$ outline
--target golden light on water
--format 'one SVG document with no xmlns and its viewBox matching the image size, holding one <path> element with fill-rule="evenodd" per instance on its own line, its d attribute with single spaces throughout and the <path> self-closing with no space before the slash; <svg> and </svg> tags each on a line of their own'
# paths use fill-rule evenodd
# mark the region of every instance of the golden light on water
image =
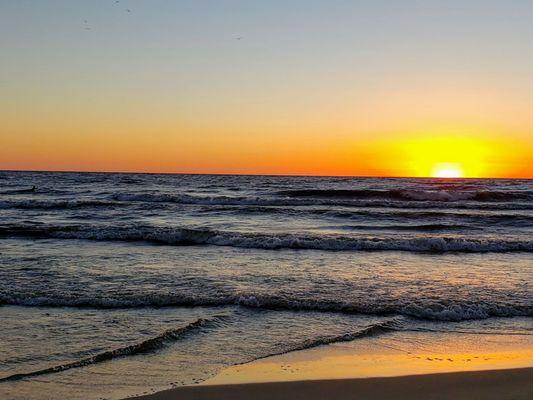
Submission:
<svg viewBox="0 0 533 400">
<path fill-rule="evenodd" d="M 464 172 L 460 164 L 456 163 L 439 163 L 434 166 L 432 173 L 432 177 L 441 178 L 460 178 L 464 177 Z"/>
</svg>

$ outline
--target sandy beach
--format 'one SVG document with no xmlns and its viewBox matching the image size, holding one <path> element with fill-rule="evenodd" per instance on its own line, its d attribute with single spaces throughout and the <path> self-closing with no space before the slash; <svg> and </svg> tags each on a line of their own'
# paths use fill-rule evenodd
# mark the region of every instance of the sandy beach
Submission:
<svg viewBox="0 0 533 400">
<path fill-rule="evenodd" d="M 533 395 L 533 350 L 529 344 L 526 336 L 502 337 L 495 335 L 452 335 L 427 337 L 418 333 L 412 333 L 407 337 L 403 334 L 371 338 L 345 343 L 340 343 L 264 358 L 253 362 L 230 367 L 198 385 L 184 386 L 136 398 L 140 400 L 209 399 L 321 399 L 328 398 L 332 400 L 357 399 L 530 399 Z"/>
<path fill-rule="evenodd" d="M 135 398 L 139 400 L 206 400 L 215 399 L 219 400 L 262 399 L 303 399 L 310 400 L 327 398 L 331 400 L 358 399 L 451 399 L 458 400 L 483 399 L 487 400 L 528 399 L 533 398 L 533 368 L 419 375 L 396 377 L 353 379 L 298 381 L 288 382 L 254 383 L 230 385 L 203 385 L 178 388 Z"/>
</svg>

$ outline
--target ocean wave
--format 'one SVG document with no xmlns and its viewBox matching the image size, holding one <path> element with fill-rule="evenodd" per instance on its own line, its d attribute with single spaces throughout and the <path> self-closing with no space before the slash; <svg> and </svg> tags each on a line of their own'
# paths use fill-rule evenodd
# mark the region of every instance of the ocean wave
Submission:
<svg viewBox="0 0 533 400">
<path fill-rule="evenodd" d="M 20 197 L 15 195 L 31 195 L 32 198 L 33 195 L 40 196 L 44 195 L 47 196 L 61 195 L 76 194 L 83 193 L 77 190 L 72 191 L 62 187 L 51 187 L 44 185 L 45 186 L 36 186 L 21 188 L 15 188 L 3 190 L 0 190 L 0 196 L 13 197 Z M 82 192 L 87 192 L 86 190 Z M 30 197 L 26 196 L 24 197 Z"/>
<path fill-rule="evenodd" d="M 344 302 L 301 300 L 288 300 L 262 296 L 240 296 L 235 304 L 253 308 L 281 309 L 314 311 L 331 311 L 352 314 L 387 315 L 397 314 L 424 320 L 451 321 L 457 321 L 477 319 L 484 319 L 492 317 L 533 316 L 533 307 L 510 305 L 467 302 L 452 302 L 448 301 L 442 302 L 431 300 L 421 300 L 417 302 L 390 304 L 373 303 L 369 304 L 352 304 Z"/>
<path fill-rule="evenodd" d="M 508 192 L 483 190 L 479 191 L 421 190 L 403 190 L 399 189 L 389 190 L 367 189 L 352 190 L 334 189 L 301 189 L 297 190 L 287 190 L 279 192 L 276 194 L 293 198 L 304 198 L 308 197 L 321 198 L 338 198 L 361 199 L 379 199 L 402 200 L 427 201 L 442 201 L 449 202 L 465 200 L 482 201 L 528 200 L 533 199 L 533 194 L 529 192 L 509 191 Z"/>
<path fill-rule="evenodd" d="M 349 225 L 331 226 L 335 229 L 365 231 L 378 231 L 382 230 L 395 231 L 413 231 L 430 232 L 443 231 L 466 230 L 480 230 L 483 228 L 460 224 L 455 224 L 427 223 L 425 224 L 410 224 L 400 225 L 396 224 L 376 225 Z"/>
<path fill-rule="evenodd" d="M 0 201 L 0 209 L 41 209 L 45 210 L 66 209 L 100 207 L 109 207 L 121 205 L 121 203 L 107 200 L 7 200 L 3 201 Z"/>
<path fill-rule="evenodd" d="M 447 252 L 486 253 L 493 252 L 533 252 L 533 242 L 528 240 L 511 240 L 454 236 L 442 236 L 402 238 L 397 237 L 349 236 L 335 234 L 325 235 L 281 233 L 263 234 L 174 227 L 136 226 L 86 226 L 82 225 L 60 226 L 34 225 L 0 225 L 0 237 L 18 237 L 97 240 L 102 241 L 142 241 L 170 245 L 209 245 L 270 250 L 285 249 L 342 251 L 400 251 L 442 253 Z"/>
<path fill-rule="evenodd" d="M 64 295 L 42 296 L 0 293 L 0 304 L 30 307 L 63 307 L 109 309 L 155 307 L 219 307 L 238 306 L 252 309 L 269 310 L 324 312 L 385 316 L 394 315 L 401 315 L 421 320 L 440 321 L 455 321 L 484 319 L 497 317 L 533 316 L 533 307 L 525 305 L 511 304 L 492 304 L 484 302 L 423 299 L 422 297 L 416 301 L 378 301 L 357 303 L 346 301 L 339 301 L 311 298 L 297 298 L 282 296 L 259 294 L 237 294 L 219 295 L 211 297 L 201 294 L 190 296 L 179 294 L 157 294 L 149 295 L 141 294 L 135 295 L 131 294 L 119 296 L 97 296 Z"/>
<path fill-rule="evenodd" d="M 160 203 L 196 204 L 199 205 L 297 205 L 301 203 L 299 200 L 288 201 L 281 199 L 260 197 L 258 196 L 230 196 L 220 195 L 208 196 L 196 195 L 181 193 L 176 194 L 160 193 L 117 193 L 110 196 L 112 200 L 124 202 L 137 202 Z"/>
<path fill-rule="evenodd" d="M 219 195 L 207 196 L 188 194 L 148 193 L 117 193 L 109 196 L 111 200 L 123 202 L 170 203 L 189 205 L 222 206 L 248 206 L 283 207 L 322 206 L 366 207 L 377 208 L 450 208 L 450 202 L 438 197 L 424 201 L 407 196 L 391 198 L 385 196 L 381 197 L 365 197 L 361 198 L 344 196 L 320 197 L 322 196 L 292 197 L 288 195 L 275 197 L 255 196 L 231 196 Z M 457 199 L 452 202 L 454 208 L 500 210 L 526 210 L 533 209 L 533 205 L 529 202 L 472 202 L 469 194 L 462 202 Z M 376 191 L 381 193 L 394 191 Z"/>
<path fill-rule="evenodd" d="M 489 330 L 485 331 L 481 330 L 473 330 L 451 329 L 439 329 L 420 327 L 412 327 L 407 330 L 415 332 L 426 332 L 449 333 L 455 333 L 471 335 L 483 335 L 506 336 L 533 336 L 533 333 L 526 331 L 515 331 L 501 330 L 497 331 Z"/>
<path fill-rule="evenodd" d="M 36 188 L 32 187 L 33 188 L 19 189 L 12 189 L 1 191 L 0 190 L 0 195 L 8 195 L 21 194 L 34 193 L 36 190 Z"/>
<path fill-rule="evenodd" d="M 306 340 L 300 343 L 287 346 L 277 351 L 268 353 L 268 354 L 255 358 L 255 360 L 273 356 L 285 354 L 291 352 L 309 349 L 320 346 L 337 343 L 347 342 L 367 337 L 372 337 L 399 330 L 399 321 L 395 319 L 385 321 L 376 323 L 368 326 L 357 331 L 340 335 L 324 336 Z"/>
<path fill-rule="evenodd" d="M 222 318 L 216 317 L 208 319 L 201 318 L 183 327 L 166 331 L 156 336 L 135 344 L 99 353 L 93 356 L 76 361 L 34 371 L 9 375 L 5 377 L 0 377 L 0 382 L 12 381 L 60 372 L 75 368 L 79 368 L 115 359 L 121 357 L 130 356 L 152 352 L 164 347 L 166 343 L 170 343 L 182 339 L 188 334 Z M 291 344 L 280 343 L 278 347 L 251 358 L 248 362 L 264 358 L 312 348 L 329 344 L 351 341 L 362 338 L 375 336 L 398 330 L 400 322 L 395 319 L 375 323 L 354 332 L 339 335 L 323 336 L 305 340 L 299 343 Z"/>
<path fill-rule="evenodd" d="M 155 203 L 159 203 L 163 208 L 168 204 L 207 206 L 199 212 L 214 212 L 233 211 L 249 213 L 281 213 L 289 215 L 312 214 L 328 216 L 349 217 L 359 215 L 377 216 L 387 214 L 377 210 L 385 208 L 394 209 L 403 209 L 408 208 L 414 210 L 432 208 L 436 209 L 497 210 L 533 210 L 533 204 L 527 203 L 480 203 L 454 202 L 453 206 L 449 203 L 435 201 L 429 202 L 412 201 L 368 200 L 356 199 L 352 200 L 315 198 L 274 198 L 215 196 L 144 194 L 142 195 L 112 195 L 109 200 L 87 199 L 20 199 L 0 200 L 0 209 L 43 210 L 55 210 L 85 208 L 126 207 L 130 205 L 153 208 Z M 358 207 L 367 208 L 366 211 L 315 210 L 302 208 L 310 206 L 341 207 L 353 208 Z M 430 212 L 420 211 L 419 215 L 412 211 L 412 216 L 432 216 Z M 407 213 L 403 211 L 399 212 L 390 211 L 390 216 L 400 216 Z M 435 216 L 449 216 L 454 214 L 447 211 L 442 213 L 436 212 Z M 507 218 L 507 215 L 499 215 L 492 214 L 492 218 Z M 471 218 L 486 216 L 487 214 L 477 214 L 473 213 Z M 520 215 L 512 216 L 508 218 L 528 218 Z M 465 213 L 456 214 L 467 217 Z"/>
<path fill-rule="evenodd" d="M 216 316 L 210 319 L 200 318 L 183 327 L 178 328 L 165 331 L 158 335 L 137 343 L 123 347 L 99 353 L 93 356 L 72 362 L 34 371 L 9 375 L 5 377 L 0 378 L 0 382 L 11 381 L 64 371 L 69 369 L 78 368 L 115 359 L 120 357 L 136 355 L 155 351 L 165 346 L 165 344 L 181 339 L 189 333 L 216 321 L 222 318 Z"/>
<path fill-rule="evenodd" d="M 362 216 L 374 219 L 407 219 L 410 221 L 416 220 L 441 219 L 454 219 L 478 222 L 485 224 L 500 223 L 507 225 L 513 224 L 531 226 L 533 223 L 533 215 L 517 213 L 493 213 L 489 211 L 483 212 L 466 212 L 443 210 L 444 211 L 415 209 L 409 210 L 384 210 L 370 209 L 358 210 L 342 209 L 320 208 L 297 208 L 262 206 L 216 206 L 203 208 L 200 212 L 205 213 L 209 213 L 232 212 L 236 214 L 278 214 L 292 216 L 317 216 L 330 218 L 351 219 L 359 220 Z"/>
</svg>

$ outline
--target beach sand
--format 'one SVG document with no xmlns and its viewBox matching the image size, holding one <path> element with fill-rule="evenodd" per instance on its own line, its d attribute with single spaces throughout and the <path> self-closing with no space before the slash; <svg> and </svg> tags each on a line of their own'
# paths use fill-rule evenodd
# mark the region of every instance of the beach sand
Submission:
<svg viewBox="0 0 533 400">
<path fill-rule="evenodd" d="M 331 345 L 269 357 L 249 363 L 231 367 L 199 385 L 180 387 L 136 398 L 144 400 L 203 399 L 233 399 L 326 399 L 330 400 L 357 399 L 527 399 L 533 399 L 533 351 L 526 336 L 504 337 L 493 335 L 446 335 L 439 338 L 413 333 L 407 342 L 405 335 L 399 334 L 402 340 L 389 336 Z M 423 339 L 429 341 L 427 346 L 420 344 Z M 416 343 L 415 348 L 407 343 Z"/>
<path fill-rule="evenodd" d="M 438 399 L 471 400 L 476 399 L 493 400 L 528 400 L 533 398 L 533 368 L 418 375 L 397 377 L 327 380 L 318 380 L 221 385 L 203 385 L 183 387 L 160 392 L 150 395 L 137 397 L 138 400 L 208 400 L 212 399 L 227 400 L 254 399 L 254 400 L 271 399 L 341 400 L 348 399 Z"/>
</svg>

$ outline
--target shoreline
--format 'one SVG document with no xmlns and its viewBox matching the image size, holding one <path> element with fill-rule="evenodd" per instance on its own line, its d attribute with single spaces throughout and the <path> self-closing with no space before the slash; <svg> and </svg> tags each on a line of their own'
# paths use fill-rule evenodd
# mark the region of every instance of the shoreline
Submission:
<svg viewBox="0 0 533 400">
<path fill-rule="evenodd" d="M 462 400 L 478 399 L 491 400 L 528 400 L 533 398 L 533 367 L 525 368 L 478 371 L 470 371 L 390 377 L 318 380 L 302 380 L 296 381 L 186 386 L 131 398 L 137 400 L 237 400 L 252 399 L 256 400 L 285 399 L 298 399 L 317 400 L 327 398 L 331 400 L 368 399 L 388 399 L 401 400 L 422 399 L 443 400 L 447 399 Z"/>
<path fill-rule="evenodd" d="M 533 349 L 529 344 L 529 336 L 504 337 L 497 335 L 484 335 L 484 340 L 480 341 L 477 335 L 449 335 L 411 333 L 408 340 L 401 331 L 393 334 L 360 339 L 356 341 L 332 344 L 291 352 L 225 368 L 213 377 L 197 385 L 179 386 L 132 398 L 136 400 L 199 400 L 282 399 L 337 400 L 360 399 L 472 399 L 533 399 Z"/>
</svg>

